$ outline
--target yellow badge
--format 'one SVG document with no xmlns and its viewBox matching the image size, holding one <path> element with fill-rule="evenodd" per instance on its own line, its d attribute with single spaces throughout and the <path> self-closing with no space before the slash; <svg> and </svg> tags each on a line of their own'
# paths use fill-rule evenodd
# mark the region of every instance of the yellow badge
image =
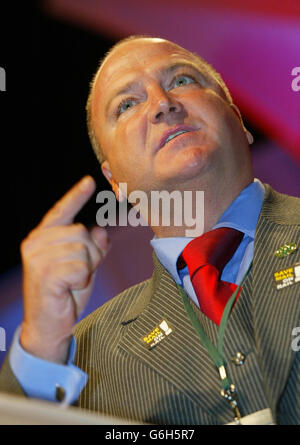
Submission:
<svg viewBox="0 0 300 445">
<path fill-rule="evenodd" d="M 166 320 L 162 320 L 162 322 L 152 330 L 149 334 L 145 335 L 142 339 L 143 343 L 147 346 L 148 349 L 151 349 L 173 332 L 173 330 L 170 326 L 168 322 Z"/>
<path fill-rule="evenodd" d="M 281 270 L 274 273 L 274 278 L 276 289 L 279 290 L 285 288 L 294 284 L 298 282 L 300 282 L 300 263 L 296 263 L 296 264 L 290 267 Z"/>
</svg>

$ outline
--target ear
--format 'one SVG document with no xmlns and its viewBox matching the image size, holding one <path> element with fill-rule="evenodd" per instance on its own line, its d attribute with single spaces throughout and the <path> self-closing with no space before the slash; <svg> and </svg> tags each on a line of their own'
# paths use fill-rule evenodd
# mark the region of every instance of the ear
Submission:
<svg viewBox="0 0 300 445">
<path fill-rule="evenodd" d="M 101 169 L 103 174 L 110 184 L 114 193 L 115 193 L 116 199 L 120 202 L 124 201 L 126 198 L 122 193 L 122 192 L 114 178 L 112 174 L 109 162 L 106 159 L 101 165 Z"/>
<path fill-rule="evenodd" d="M 230 106 L 233 110 L 240 120 L 241 121 L 243 128 L 244 126 L 241 113 L 238 107 L 233 103 L 231 103 Z"/>
<path fill-rule="evenodd" d="M 112 185 L 113 179 L 109 162 L 106 159 L 101 165 L 101 169 L 103 174 L 110 184 Z"/>
<path fill-rule="evenodd" d="M 246 135 L 249 145 L 251 145 L 254 141 L 253 135 L 247 130 L 246 131 Z"/>
<path fill-rule="evenodd" d="M 249 144 L 250 146 L 254 141 L 254 139 L 251 133 L 245 128 L 242 117 L 241 113 L 238 107 L 233 103 L 230 104 L 231 107 L 238 117 L 240 121 L 244 131 Z"/>
</svg>

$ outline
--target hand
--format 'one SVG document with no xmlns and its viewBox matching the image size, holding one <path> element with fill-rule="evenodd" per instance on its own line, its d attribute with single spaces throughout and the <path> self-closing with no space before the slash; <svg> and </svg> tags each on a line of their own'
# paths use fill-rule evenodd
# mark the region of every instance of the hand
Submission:
<svg viewBox="0 0 300 445">
<path fill-rule="evenodd" d="M 108 251 L 109 241 L 105 230 L 97 226 L 90 231 L 83 225 L 73 223 L 74 218 L 95 191 L 95 181 L 88 175 L 76 184 L 49 210 L 40 223 L 23 241 L 21 245 L 21 253 L 23 268 L 24 317 L 21 330 L 20 341 L 23 348 L 30 353 L 46 360 L 62 363 L 66 362 L 73 327 L 78 317 L 85 307 L 91 293 L 96 270 Z"/>
</svg>

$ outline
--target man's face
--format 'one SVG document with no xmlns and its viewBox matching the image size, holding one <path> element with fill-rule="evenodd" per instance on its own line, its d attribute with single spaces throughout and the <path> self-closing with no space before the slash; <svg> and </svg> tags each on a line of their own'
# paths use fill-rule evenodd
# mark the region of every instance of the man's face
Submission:
<svg viewBox="0 0 300 445">
<path fill-rule="evenodd" d="M 248 159 L 248 149 L 244 132 L 240 122 L 227 101 L 224 91 L 213 77 L 209 75 L 192 54 L 166 41 L 158 39 L 139 39 L 122 45 L 111 54 L 102 67 L 97 77 L 94 90 L 92 106 L 92 122 L 96 136 L 100 142 L 114 179 L 117 183 L 124 182 L 128 183 L 128 192 L 135 190 L 170 190 L 179 189 L 182 184 L 189 185 L 200 179 L 206 182 L 214 178 L 219 181 L 232 174 Z"/>
</svg>

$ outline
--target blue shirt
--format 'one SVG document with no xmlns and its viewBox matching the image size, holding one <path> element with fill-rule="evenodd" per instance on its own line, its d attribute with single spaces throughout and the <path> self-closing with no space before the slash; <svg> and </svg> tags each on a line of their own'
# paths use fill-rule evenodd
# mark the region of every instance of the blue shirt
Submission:
<svg viewBox="0 0 300 445">
<path fill-rule="evenodd" d="M 56 390 L 58 385 L 65 390 L 65 397 L 60 404 L 68 405 L 74 403 L 78 398 L 80 393 L 87 383 L 88 378 L 87 374 L 73 364 L 76 351 L 76 339 L 72 337 L 67 364 L 63 365 L 41 359 L 30 354 L 21 347 L 19 339 L 21 328 L 20 326 L 16 331 L 9 353 L 9 360 L 11 368 L 20 385 L 27 396 L 46 400 L 56 402 Z"/>
<path fill-rule="evenodd" d="M 20 327 L 16 331 L 9 355 L 9 360 L 12 371 L 26 394 L 30 397 L 40 398 L 56 402 L 56 385 L 63 387 L 65 391 L 65 397 L 62 404 L 71 404 L 77 400 L 88 379 L 87 374 L 73 364 L 76 350 L 76 340 L 72 338 L 68 361 L 66 365 L 62 365 L 46 361 L 27 353 L 21 346 L 19 341 Z M 264 197 L 264 187 L 260 181 L 256 179 L 249 186 L 244 189 L 222 215 L 213 229 L 220 227 L 229 227 L 234 228 L 244 233 L 243 239 L 234 255 L 224 268 L 221 279 L 227 281 L 239 284 L 253 259 L 255 232 Z M 159 238 L 154 237 L 150 242 L 158 258 L 177 283 L 183 286 L 190 297 L 199 306 L 188 272 L 187 267 L 178 273 L 176 265 L 178 257 L 186 245 L 192 238 L 181 237 Z"/>
</svg>

